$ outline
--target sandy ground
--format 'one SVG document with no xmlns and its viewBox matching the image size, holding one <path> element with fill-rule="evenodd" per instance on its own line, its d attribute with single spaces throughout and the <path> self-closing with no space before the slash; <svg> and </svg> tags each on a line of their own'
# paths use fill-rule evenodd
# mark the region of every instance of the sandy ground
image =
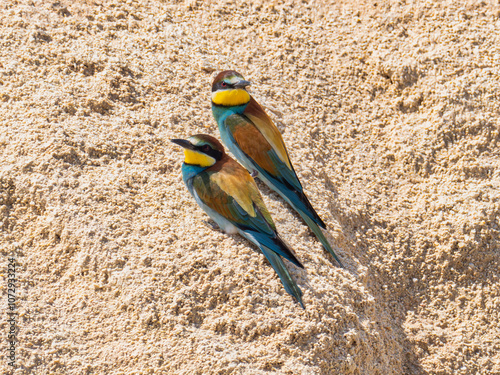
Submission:
<svg viewBox="0 0 500 375">
<path fill-rule="evenodd" d="M 0 208 L 2 270 L 0 373 L 12 373 L 6 359 L 7 257 L 15 253 L 18 262 L 16 374 L 500 374 L 500 222 L 500 5 L 496 2 L 416 1 L 266 2 L 247 5 L 237 2 L 57 1 L 4 1 L 0 2 Z M 218 70 L 234 68 L 253 81 L 252 94 L 265 106 L 281 130 L 308 196 L 329 226 L 329 237 L 347 267 L 339 270 L 297 215 L 275 194 L 259 185 L 280 233 L 292 246 L 307 270 L 290 267 L 304 293 L 305 312 L 294 303 L 263 256 L 244 239 L 214 231 L 185 188 L 180 175 L 182 152 L 167 140 L 199 133 L 219 135 L 210 111 L 210 84 Z"/>
</svg>

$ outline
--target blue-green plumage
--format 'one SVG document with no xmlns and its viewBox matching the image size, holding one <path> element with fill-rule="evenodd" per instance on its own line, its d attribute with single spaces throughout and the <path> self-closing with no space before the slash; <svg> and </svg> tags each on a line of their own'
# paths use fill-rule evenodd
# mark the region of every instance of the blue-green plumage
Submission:
<svg viewBox="0 0 500 375">
<path fill-rule="evenodd" d="M 326 226 L 314 209 L 305 194 L 291 163 L 281 135 L 275 125 L 262 108 L 250 95 L 225 95 L 226 92 L 234 92 L 235 88 L 243 92 L 245 86 L 250 83 L 243 80 L 241 75 L 233 71 L 226 71 L 219 74 L 215 79 L 212 88 L 212 111 L 220 132 L 223 142 L 241 164 L 252 173 L 252 176 L 257 177 L 282 196 L 300 215 L 328 252 L 330 252 L 339 264 L 343 266 L 322 231 Z M 243 102 L 235 105 L 235 98 L 241 98 Z M 227 103 L 223 102 L 227 97 Z"/>
<path fill-rule="evenodd" d="M 184 183 L 189 187 L 188 182 L 189 181 L 194 177 L 208 168 L 209 167 L 202 167 L 194 165 L 183 163 L 182 168 L 182 175 Z"/>
<path fill-rule="evenodd" d="M 299 267 L 303 266 L 290 249 L 279 236 L 273 221 L 262 200 L 255 183 L 248 172 L 226 154 L 221 144 L 212 137 L 205 135 L 192 136 L 189 141 L 179 140 L 172 140 L 185 148 L 186 158 L 182 166 L 183 179 L 189 191 L 203 210 L 227 233 L 238 233 L 259 247 L 279 276 L 287 292 L 291 294 L 304 307 L 302 300 L 302 292 L 290 275 L 281 257 L 285 258 Z"/>
</svg>

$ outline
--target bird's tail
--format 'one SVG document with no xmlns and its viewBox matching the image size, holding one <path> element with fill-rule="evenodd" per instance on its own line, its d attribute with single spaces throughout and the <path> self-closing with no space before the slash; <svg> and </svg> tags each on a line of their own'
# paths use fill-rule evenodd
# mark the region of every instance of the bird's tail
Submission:
<svg viewBox="0 0 500 375">
<path fill-rule="evenodd" d="M 296 283 L 292 278 L 281 257 L 270 249 L 264 246 L 260 246 L 263 253 L 269 261 L 281 280 L 284 287 L 287 292 L 291 295 L 300 303 L 301 307 L 305 309 L 305 307 L 302 301 L 302 292 Z"/>
<path fill-rule="evenodd" d="M 331 254 L 340 266 L 340 267 L 344 268 L 344 266 L 338 257 L 335 253 L 325 236 L 321 229 L 307 214 L 300 210 L 296 210 L 301 216 L 308 226 L 313 232 L 326 250 Z"/>
</svg>

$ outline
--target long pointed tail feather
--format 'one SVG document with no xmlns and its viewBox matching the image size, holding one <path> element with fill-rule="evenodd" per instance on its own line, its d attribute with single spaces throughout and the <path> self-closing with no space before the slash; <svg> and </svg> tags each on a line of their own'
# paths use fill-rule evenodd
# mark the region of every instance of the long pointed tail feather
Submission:
<svg viewBox="0 0 500 375">
<path fill-rule="evenodd" d="M 335 259 L 342 268 L 345 268 L 340 260 L 333 250 L 323 233 L 320 226 L 326 229 L 326 225 L 315 211 L 305 194 L 303 194 L 298 198 L 297 194 L 287 187 L 281 182 L 275 179 L 270 178 L 269 174 L 264 173 L 259 169 L 262 175 L 259 175 L 262 181 L 281 196 L 284 200 L 288 202 L 292 207 L 303 219 L 316 236 L 323 246 Z"/>
<path fill-rule="evenodd" d="M 315 223 L 319 226 L 324 229 L 326 229 L 326 225 L 322 219 L 319 216 L 311 204 L 304 192 L 299 192 L 301 193 L 297 193 L 297 195 L 302 203 L 307 209 L 307 215 L 314 220 Z"/>
<path fill-rule="evenodd" d="M 300 210 L 296 210 L 301 216 L 308 226 L 313 232 L 326 250 L 331 254 L 340 266 L 340 267 L 345 268 L 341 261 L 332 248 L 322 231 L 320 227 L 305 213 Z"/>
<path fill-rule="evenodd" d="M 269 261 L 281 280 L 284 287 L 287 292 L 292 296 L 300 303 L 301 307 L 305 309 L 305 307 L 302 301 L 302 292 L 296 283 L 292 278 L 289 272 L 280 256 L 270 249 L 264 246 L 260 246 L 263 253 Z"/>
</svg>

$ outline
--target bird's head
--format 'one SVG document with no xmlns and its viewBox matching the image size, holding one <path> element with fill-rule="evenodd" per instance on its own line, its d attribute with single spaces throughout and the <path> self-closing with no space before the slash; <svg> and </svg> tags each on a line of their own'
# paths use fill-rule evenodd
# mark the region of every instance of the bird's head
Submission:
<svg viewBox="0 0 500 375">
<path fill-rule="evenodd" d="M 250 101 L 250 96 L 244 87 L 251 85 L 251 82 L 245 80 L 242 75 L 235 71 L 227 70 L 218 74 L 215 78 L 212 85 L 212 103 L 221 106 L 236 106 L 245 104 Z"/>
<path fill-rule="evenodd" d="M 223 146 L 218 140 L 211 136 L 202 134 L 198 134 L 190 137 L 186 140 L 182 139 L 171 139 L 172 142 L 181 146 L 184 148 L 185 159 L 183 163 L 204 167 L 209 167 L 214 165 L 217 161 L 221 160 L 225 153 Z"/>
</svg>

